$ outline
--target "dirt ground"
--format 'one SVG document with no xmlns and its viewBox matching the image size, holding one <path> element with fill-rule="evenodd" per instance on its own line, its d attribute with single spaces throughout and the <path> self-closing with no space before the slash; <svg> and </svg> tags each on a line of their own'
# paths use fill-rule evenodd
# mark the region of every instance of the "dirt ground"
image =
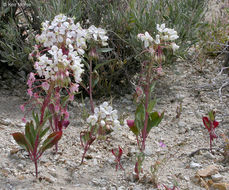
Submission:
<svg viewBox="0 0 229 190">
<path fill-rule="evenodd" d="M 39 167 L 39 174 L 40 178 L 36 180 L 34 174 L 34 167 L 27 154 L 19 148 L 12 138 L 11 133 L 24 130 L 24 124 L 20 121 L 23 116 L 18 106 L 27 101 L 20 96 L 12 96 L 10 91 L 1 89 L 0 98 L 0 110 L 1 115 L 0 124 L 0 137 L 1 141 L 0 148 L 0 189 L 13 189 L 17 190 L 22 189 L 74 189 L 78 190 L 101 189 L 133 189 L 137 190 L 152 189 L 156 189 L 152 182 L 155 178 L 150 171 L 151 166 L 158 162 L 158 169 L 156 176 L 158 184 L 164 184 L 171 187 L 176 183 L 179 189 L 195 190 L 204 189 L 198 179 L 194 177 L 197 171 L 205 168 L 211 165 L 215 165 L 217 169 L 216 173 L 221 176 L 214 183 L 225 183 L 229 184 L 229 163 L 223 163 L 222 149 L 223 141 L 219 137 L 214 143 L 214 149 L 212 154 L 207 150 L 200 151 L 190 157 L 190 154 L 201 148 L 209 148 L 209 140 L 208 133 L 202 123 L 202 118 L 211 108 L 216 111 L 216 119 L 221 123 L 216 132 L 218 136 L 222 133 L 229 134 L 229 110 L 226 104 L 228 101 L 228 87 L 223 88 L 221 98 L 219 95 L 219 88 L 228 80 L 228 76 L 223 73 L 219 74 L 221 67 L 221 62 L 216 60 L 208 60 L 201 72 L 199 65 L 193 62 L 180 62 L 173 66 L 164 70 L 165 74 L 156 85 L 155 95 L 158 99 L 158 103 L 155 109 L 161 112 L 165 110 L 165 117 L 158 127 L 153 128 L 147 140 L 146 149 L 146 158 L 144 162 L 142 178 L 141 182 L 136 182 L 133 177 L 133 170 L 135 161 L 136 145 L 135 137 L 129 131 L 128 127 L 124 125 L 117 128 L 109 135 L 108 141 L 95 142 L 91 147 L 87 154 L 84 165 L 80 165 L 81 158 L 83 151 L 80 145 L 79 133 L 84 129 L 84 123 L 82 117 L 82 105 L 80 101 L 75 101 L 70 107 L 71 125 L 64 131 L 64 135 L 59 144 L 59 150 L 56 155 L 52 150 L 47 151 L 40 160 Z M 133 119 L 134 115 L 135 107 L 132 102 L 132 95 L 128 94 L 123 97 L 118 97 L 113 100 L 113 105 L 119 112 L 119 114 L 127 113 L 129 119 Z M 125 150 L 121 162 L 125 170 L 115 170 L 115 161 L 111 151 L 112 148 L 117 148 L 119 146 Z M 181 104 L 182 108 L 180 117 L 176 118 L 177 115 L 176 110 Z M 89 108 L 88 99 L 85 99 L 86 107 Z M 159 147 L 160 142 L 164 143 L 166 147 Z M 102 98 L 96 101 L 97 105 L 102 102 Z M 207 181 L 207 178 L 201 178 L 202 180 Z M 215 178 L 210 175 L 208 179 Z"/>
</svg>

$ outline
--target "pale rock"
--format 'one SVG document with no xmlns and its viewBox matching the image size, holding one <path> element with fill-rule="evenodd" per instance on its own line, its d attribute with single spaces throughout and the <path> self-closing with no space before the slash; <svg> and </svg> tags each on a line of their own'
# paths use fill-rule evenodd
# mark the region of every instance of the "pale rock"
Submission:
<svg viewBox="0 0 229 190">
<path fill-rule="evenodd" d="M 178 122 L 178 127 L 179 127 L 183 128 L 187 126 L 187 124 L 185 122 L 181 121 Z"/>
<path fill-rule="evenodd" d="M 211 176 L 211 177 L 214 182 L 218 182 L 223 179 L 223 176 L 220 174 L 218 173 Z"/>
<path fill-rule="evenodd" d="M 203 166 L 201 164 L 197 163 L 196 163 L 192 161 L 190 164 L 190 168 L 194 169 L 197 168 L 201 168 Z"/>
<path fill-rule="evenodd" d="M 210 152 L 206 152 L 204 155 L 205 158 L 211 159 L 215 159 L 214 154 L 213 156 Z"/>
<path fill-rule="evenodd" d="M 117 190 L 125 190 L 127 189 L 123 186 L 121 186 L 117 188 L 119 189 Z"/>
<path fill-rule="evenodd" d="M 198 170 L 197 173 L 200 177 L 207 177 L 215 174 L 218 173 L 218 167 L 215 165 L 209 165 L 209 166 L 201 170 Z"/>
<path fill-rule="evenodd" d="M 118 189 L 114 186 L 112 186 L 111 185 L 110 190 L 116 190 Z"/>
<path fill-rule="evenodd" d="M 229 190 L 229 184 L 225 183 L 213 183 L 213 185 L 211 186 L 213 189 L 214 190 Z"/>
<path fill-rule="evenodd" d="M 20 162 L 17 166 L 17 169 L 22 170 L 24 169 L 24 167 Z"/>
<path fill-rule="evenodd" d="M 97 159 L 94 159 L 93 161 L 93 165 L 96 165 L 94 166 L 98 165 L 98 163 Z"/>
</svg>

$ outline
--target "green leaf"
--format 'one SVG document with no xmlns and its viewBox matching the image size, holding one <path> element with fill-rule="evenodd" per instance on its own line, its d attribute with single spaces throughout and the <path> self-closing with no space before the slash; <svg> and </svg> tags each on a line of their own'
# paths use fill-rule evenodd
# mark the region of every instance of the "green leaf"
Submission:
<svg viewBox="0 0 229 190">
<path fill-rule="evenodd" d="M 164 111 L 163 113 L 159 115 L 159 113 L 157 112 L 151 112 L 153 113 L 149 114 L 149 116 L 147 128 L 147 134 L 149 133 L 152 128 L 153 127 L 159 125 L 159 124 L 163 118 L 164 114 Z"/>
<path fill-rule="evenodd" d="M 142 130 L 144 126 L 145 112 L 145 108 L 142 102 L 141 104 L 139 104 L 136 110 L 135 117 L 135 125 L 138 129 L 140 131 Z"/>
<path fill-rule="evenodd" d="M 40 137 L 41 138 L 48 132 L 49 128 L 48 126 L 47 128 L 46 128 L 41 132 Z"/>
<path fill-rule="evenodd" d="M 69 98 L 69 95 L 65 96 L 61 99 L 61 103 L 64 107 L 66 103 L 66 102 Z"/>
<path fill-rule="evenodd" d="M 34 120 L 36 124 L 36 126 L 39 126 L 40 124 L 39 118 L 38 114 L 34 113 L 34 112 L 33 110 L 32 115 Z"/>
<path fill-rule="evenodd" d="M 153 82 L 150 87 L 150 95 L 152 93 L 155 87 L 156 83 L 157 82 Z"/>
<path fill-rule="evenodd" d="M 97 50 L 97 52 L 101 52 L 104 53 L 109 52 L 113 50 L 113 48 L 101 48 Z"/>
<path fill-rule="evenodd" d="M 214 111 L 212 109 L 208 114 L 211 121 L 214 121 L 215 119 Z"/>
<path fill-rule="evenodd" d="M 49 135 L 45 141 L 43 142 L 42 147 L 41 147 L 39 152 L 43 152 L 48 149 L 52 147 L 54 145 L 61 139 L 62 135 L 62 131 L 57 131 L 59 132 L 55 132 Z"/>
<path fill-rule="evenodd" d="M 151 113 L 156 103 L 156 99 L 153 100 L 152 99 L 148 105 L 147 112 L 150 113 Z"/>
<path fill-rule="evenodd" d="M 99 75 L 95 69 L 93 73 L 92 72 L 93 79 L 92 84 L 92 88 L 94 88 L 99 81 Z"/>
<path fill-rule="evenodd" d="M 25 128 L 25 136 L 28 141 L 29 145 L 33 147 L 31 148 L 34 148 L 34 145 L 36 137 L 33 125 L 33 124 L 32 120 L 31 122 L 27 122 Z M 32 129 L 33 127 L 33 131 Z"/>
<path fill-rule="evenodd" d="M 100 67 L 105 65 L 117 59 L 110 59 L 112 60 L 108 60 L 98 64 L 97 63 L 94 69 L 94 71 L 100 68 Z"/>
<path fill-rule="evenodd" d="M 32 150 L 32 147 L 30 146 L 29 145 L 27 142 L 25 135 L 19 132 L 15 133 L 12 134 L 12 135 L 14 139 L 17 143 L 19 145 L 24 149 L 28 150 L 26 151 Z"/>
<path fill-rule="evenodd" d="M 128 128 L 134 133 L 137 137 L 139 135 L 139 131 L 137 127 L 135 125 L 131 127 Z"/>
</svg>

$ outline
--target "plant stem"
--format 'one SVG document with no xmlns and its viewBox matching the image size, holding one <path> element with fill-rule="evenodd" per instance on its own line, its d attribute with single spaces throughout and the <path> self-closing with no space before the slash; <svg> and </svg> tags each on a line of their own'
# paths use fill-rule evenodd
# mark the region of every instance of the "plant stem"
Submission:
<svg viewBox="0 0 229 190">
<path fill-rule="evenodd" d="M 36 179 L 38 176 L 38 171 L 37 162 L 37 158 L 34 158 L 35 169 L 36 175 Z"/>
<path fill-rule="evenodd" d="M 84 150 L 84 152 L 82 156 L 81 163 L 80 165 L 82 165 L 87 151 L 89 147 L 87 144 Z"/>
<path fill-rule="evenodd" d="M 150 73 L 151 68 L 149 64 L 148 72 L 147 73 L 146 84 L 147 82 L 145 89 L 145 116 L 144 127 L 142 131 L 142 142 L 141 151 L 142 153 L 145 149 L 145 143 L 147 135 L 147 128 L 149 115 L 147 109 L 148 109 L 148 105 L 150 93 L 149 90 L 150 92 L 150 77 L 151 71 Z"/>
<path fill-rule="evenodd" d="M 92 73 L 93 75 L 92 70 L 92 61 L 90 58 L 90 68 L 89 73 L 90 71 L 89 76 L 90 74 L 89 78 L 90 76 L 89 81 L 89 91 L 90 99 L 91 111 L 94 115 L 94 107 L 92 93 Z"/>
</svg>

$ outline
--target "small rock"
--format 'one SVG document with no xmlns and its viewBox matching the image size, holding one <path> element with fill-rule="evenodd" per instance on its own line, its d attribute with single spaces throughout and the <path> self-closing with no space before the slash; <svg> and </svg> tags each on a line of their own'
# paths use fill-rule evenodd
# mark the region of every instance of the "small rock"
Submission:
<svg viewBox="0 0 229 190">
<path fill-rule="evenodd" d="M 117 188 L 119 189 L 117 190 L 123 190 L 127 189 L 123 186 L 121 186 Z"/>
<path fill-rule="evenodd" d="M 24 167 L 21 163 L 17 165 L 17 169 L 22 170 L 24 169 Z"/>
<path fill-rule="evenodd" d="M 25 123 L 21 122 L 17 122 L 15 125 L 18 127 L 24 127 L 25 125 Z"/>
<path fill-rule="evenodd" d="M 205 157 L 209 159 L 214 159 L 215 158 L 214 155 L 213 156 L 210 152 L 206 152 L 204 155 L 204 157 Z"/>
<path fill-rule="evenodd" d="M 10 119 L 6 118 L 7 119 L 0 119 L 0 124 L 3 125 L 7 126 L 13 123 L 12 122 Z"/>
<path fill-rule="evenodd" d="M 203 166 L 201 164 L 197 163 L 196 163 L 192 161 L 190 164 L 190 168 L 194 169 L 197 168 L 201 168 Z"/>
<path fill-rule="evenodd" d="M 114 186 L 112 186 L 111 185 L 110 190 L 116 190 L 118 189 Z"/>
<path fill-rule="evenodd" d="M 211 187 L 215 188 L 213 189 L 216 190 L 229 190 L 229 184 L 225 183 L 214 183 Z"/>
<path fill-rule="evenodd" d="M 182 128 L 186 126 L 187 124 L 184 122 L 180 121 L 179 123 L 178 121 L 178 127 L 181 127 Z"/>
<path fill-rule="evenodd" d="M 201 177 L 207 177 L 215 174 L 218 173 L 218 167 L 214 165 L 209 165 L 207 168 L 197 171 L 197 174 Z"/>
<path fill-rule="evenodd" d="M 211 176 L 211 177 L 214 182 L 218 182 L 223 179 L 223 176 L 220 174 L 218 173 Z"/>
<path fill-rule="evenodd" d="M 133 96 L 130 94 L 126 94 L 125 97 L 126 99 L 131 100 L 132 100 Z"/>
</svg>

